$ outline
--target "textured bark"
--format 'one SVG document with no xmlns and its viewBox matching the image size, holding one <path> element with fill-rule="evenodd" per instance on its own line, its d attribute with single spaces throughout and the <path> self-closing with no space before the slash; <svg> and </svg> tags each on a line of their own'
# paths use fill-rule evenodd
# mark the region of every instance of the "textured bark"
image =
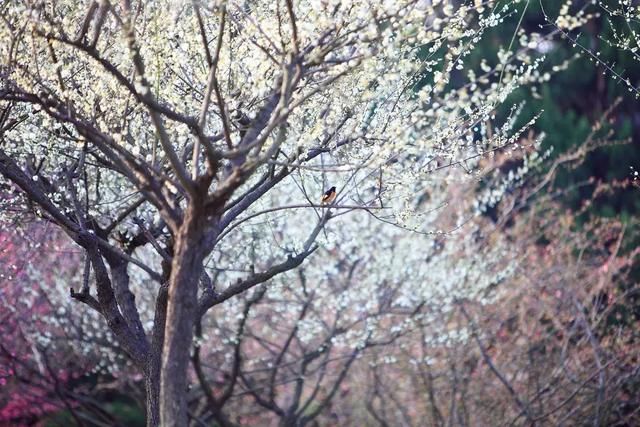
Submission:
<svg viewBox="0 0 640 427">
<path fill-rule="evenodd" d="M 135 336 L 136 340 L 145 347 L 145 353 L 148 353 L 148 343 L 138 310 L 135 303 L 135 297 L 129 288 L 130 278 L 127 270 L 128 264 L 110 253 L 107 259 L 111 268 L 112 287 L 114 291 L 114 295 L 121 313 L 127 324 Z"/>
<path fill-rule="evenodd" d="M 155 370 L 150 370 L 145 376 L 146 406 L 146 427 L 156 427 L 160 426 L 160 369 Z"/>
<path fill-rule="evenodd" d="M 175 251 L 172 263 L 169 284 L 166 320 L 162 353 L 162 361 L 160 397 L 160 419 L 162 427 L 182 427 L 188 425 L 187 414 L 187 372 L 193 335 L 193 328 L 197 310 L 197 292 L 205 255 L 211 250 L 210 246 L 215 239 L 215 232 L 205 229 L 206 219 L 197 209 L 189 208 L 176 238 Z"/>
<path fill-rule="evenodd" d="M 160 380 L 162 349 L 164 338 L 164 332 L 167 308 L 168 290 L 168 286 L 165 282 L 160 288 L 156 301 L 155 318 L 152 332 L 150 353 L 146 369 L 145 381 L 146 397 L 146 409 L 147 427 L 158 427 L 160 424 Z M 169 276 L 169 270 L 165 268 L 166 272 L 162 275 Z"/>
</svg>

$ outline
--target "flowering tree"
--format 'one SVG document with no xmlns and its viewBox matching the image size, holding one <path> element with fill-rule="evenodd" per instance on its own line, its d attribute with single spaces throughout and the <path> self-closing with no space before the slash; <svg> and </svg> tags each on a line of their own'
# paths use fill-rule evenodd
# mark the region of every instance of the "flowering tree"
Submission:
<svg viewBox="0 0 640 427">
<path fill-rule="evenodd" d="M 96 403 L 105 391 L 120 386 L 118 378 L 131 373 L 121 355 L 116 352 L 104 352 L 101 348 L 110 348 L 115 344 L 101 323 L 98 313 L 77 311 L 77 307 L 66 303 L 68 299 L 68 286 L 75 286 L 82 283 L 82 264 L 78 249 L 50 223 L 29 220 L 29 216 L 21 216 L 22 221 L 9 224 L 2 222 L 0 261 L 0 275 L 3 285 L 0 295 L 0 303 L 3 307 L 0 328 L 3 340 L 0 344 L 0 384 L 3 388 L 0 403 L 0 424 L 13 425 L 30 425 L 53 413 L 64 411 L 79 425 L 83 425 L 82 420 L 100 420 L 116 426 L 116 420 Z M 121 366 L 117 371 L 111 368 L 116 364 Z"/>
<path fill-rule="evenodd" d="M 529 425 L 533 423 L 578 425 L 590 423 L 597 425 L 636 424 L 638 420 L 638 371 L 634 361 L 638 359 L 636 285 L 629 277 L 638 254 L 637 249 L 624 250 L 626 235 L 637 231 L 637 223 L 623 224 L 616 220 L 596 221 L 579 230 L 575 229 L 576 216 L 568 212 L 554 213 L 555 203 L 547 200 L 532 209 L 544 209 L 545 215 L 515 216 L 508 232 L 514 242 L 513 249 L 521 255 L 514 274 L 500 284 L 488 289 L 487 294 L 496 297 L 483 303 L 469 298 L 459 299 L 452 309 L 432 310 L 432 315 L 441 319 L 413 335 L 407 345 L 386 349 L 370 359 L 368 377 L 365 405 L 370 417 L 383 425 L 423 425 L 426 418 L 431 425 Z"/>
<path fill-rule="evenodd" d="M 55 351 L 38 351 L 29 344 L 39 340 L 40 350 L 53 350 L 50 339 L 52 335 L 45 337 L 44 330 L 48 334 L 56 334 L 55 330 L 41 320 L 49 318 L 54 310 L 48 302 L 48 295 L 41 289 L 53 285 L 49 279 L 40 284 L 32 279 L 30 261 L 37 255 L 43 255 L 36 244 L 24 244 L 24 240 L 48 247 L 56 243 L 54 238 L 47 235 L 49 231 L 47 225 L 37 224 L 26 231 L 17 225 L 13 224 L 21 233 L 1 232 L 0 241 L 3 249 L 0 253 L 0 276 L 4 280 L 16 280 L 23 284 L 24 291 L 17 287 L 4 287 L 1 296 L 3 312 L 0 330 L 4 340 L 0 346 L 0 384 L 4 391 L 0 405 L 0 422 L 7 424 L 17 419 L 26 420 L 32 417 L 36 419 L 44 414 L 64 407 L 65 398 L 49 391 L 55 388 L 55 382 L 64 383 L 70 375 L 78 372 L 64 369 L 65 363 L 55 363 L 53 368 L 49 362 Z M 56 250 L 44 254 L 38 261 L 49 266 L 52 272 L 73 270 L 74 263 L 62 256 Z M 67 353 L 59 349 L 54 353 L 63 354 Z M 60 346 L 69 344 L 68 340 Z"/>
<path fill-rule="evenodd" d="M 493 111 L 515 87 L 547 79 L 537 45 L 558 33 L 521 35 L 517 51 L 502 50 L 498 62 L 463 72 L 465 60 L 485 31 L 513 14 L 522 2 L 515 0 L 499 5 L 477 1 L 455 7 L 453 2 L 408 0 L 373 3 L 366 1 L 334 1 L 178 2 L 42 1 L 3 2 L 0 51 L 1 63 L 0 172 L 12 190 L 20 189 L 7 212 L 30 211 L 62 229 L 84 252 L 83 280 L 69 294 L 105 320 L 108 332 L 145 380 L 148 425 L 184 426 L 188 418 L 187 392 L 194 326 L 200 336 L 210 310 L 224 303 L 233 313 L 234 297 L 252 290 L 240 319 L 246 319 L 251 307 L 269 299 L 261 285 L 300 266 L 316 252 L 322 256 L 305 275 L 318 278 L 327 273 L 332 250 L 347 261 L 363 248 L 355 238 L 370 230 L 368 264 L 387 265 L 392 284 L 415 268 L 420 278 L 427 277 L 420 240 L 403 240 L 395 235 L 407 231 L 431 237 L 438 218 L 443 225 L 438 234 L 457 229 L 472 215 L 492 204 L 539 159 L 536 140 L 526 147 L 526 165 L 503 186 L 486 190 L 480 201 L 447 191 L 447 184 L 478 178 L 483 156 L 518 147 L 522 129 L 513 130 L 513 117 L 496 124 Z M 476 271 L 475 292 L 492 283 L 492 276 L 509 274 L 509 263 L 486 260 L 469 241 L 461 250 L 442 251 L 435 245 L 433 257 L 465 253 L 470 263 L 440 274 L 447 284 L 468 273 L 468 265 L 485 265 Z M 418 290 L 399 287 L 392 297 L 410 313 L 435 296 L 454 299 L 451 287 L 435 291 L 425 282 Z M 369 324 L 351 337 L 352 353 L 400 333 L 378 338 Z M 304 317 L 318 293 L 289 289 L 284 295 L 299 297 L 302 305 L 296 315 Z M 337 185 L 339 196 L 330 207 L 316 203 L 323 190 Z M 309 406 L 299 399 L 286 409 L 285 422 L 299 422 L 298 405 Z M 234 366 L 232 379 L 257 384 L 240 364 Z M 315 346 L 296 354 L 304 359 L 327 348 L 317 340 Z M 212 414 L 222 421 L 218 396 L 208 395 Z M 463 204 L 443 217 L 442 212 L 453 195 Z M 415 257 L 387 259 L 397 245 Z M 360 295 L 345 293 L 346 305 L 371 295 L 359 288 Z M 283 410 L 272 397 L 265 401 L 278 416 Z M 271 392 L 276 388 L 277 368 L 267 382 Z M 199 382 L 207 384 L 206 373 L 195 366 Z M 325 303 L 342 294 L 326 289 Z M 265 396 L 254 390 L 249 393 L 259 402 Z M 280 362 L 288 357 L 285 343 Z"/>
</svg>

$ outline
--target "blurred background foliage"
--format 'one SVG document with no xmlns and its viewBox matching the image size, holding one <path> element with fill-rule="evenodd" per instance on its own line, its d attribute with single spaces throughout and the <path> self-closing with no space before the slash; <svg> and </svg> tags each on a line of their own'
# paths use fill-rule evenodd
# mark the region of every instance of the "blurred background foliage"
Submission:
<svg viewBox="0 0 640 427">
<path fill-rule="evenodd" d="M 537 133 L 544 132 L 543 149 L 553 147 L 552 157 L 557 157 L 584 144 L 592 128 L 619 99 L 620 103 L 612 110 L 609 122 L 610 140 L 622 143 L 599 148 L 588 154 L 583 163 L 572 170 L 561 170 L 554 182 L 556 187 L 576 188 L 567 192 L 564 201 L 570 209 L 579 210 L 584 201 L 592 198 L 599 182 L 610 183 L 632 179 L 632 168 L 640 166 L 640 115 L 637 92 L 628 88 L 618 77 L 629 79 L 634 87 L 640 86 L 640 60 L 630 52 L 611 45 L 615 38 L 613 28 L 627 34 L 638 27 L 633 21 L 628 27 L 624 18 L 606 13 L 605 9 L 614 10 L 620 7 L 619 0 L 604 0 L 588 6 L 586 10 L 599 14 L 575 36 L 575 40 L 564 38 L 553 43 L 545 54 L 545 62 L 556 65 L 568 60 L 568 68 L 552 76 L 550 80 L 533 88 L 521 88 L 515 91 L 500 108 L 498 116 L 506 116 L 513 104 L 522 104 L 522 110 L 515 128 L 520 127 L 537 114 L 542 113 L 533 128 Z M 627 185 L 598 196 L 587 212 L 588 216 L 619 217 L 623 219 L 639 214 L 640 200 L 634 187 Z M 499 47 L 508 45 L 517 28 L 519 16 L 512 16 L 511 21 L 490 29 L 481 43 L 469 58 L 470 65 L 477 66 L 483 58 L 493 58 L 497 64 Z M 545 21 L 544 12 L 552 18 L 557 16 L 563 1 L 543 0 L 544 11 L 539 0 L 529 1 L 520 27 L 528 32 L 547 33 L 555 29 Z M 574 10 L 582 6 L 581 2 L 574 2 Z M 590 185 L 576 185 L 590 179 Z M 518 48 L 517 34 L 513 48 Z M 593 59 L 592 54 L 599 59 L 599 63 Z"/>
<path fill-rule="evenodd" d="M 545 133 L 541 150 L 552 148 L 551 161 L 545 163 L 548 168 L 561 156 L 579 149 L 587 142 L 595 124 L 606 116 L 605 125 L 594 134 L 612 143 L 589 152 L 582 161 L 571 167 L 559 168 L 548 191 L 560 191 L 562 196 L 559 200 L 576 215 L 578 228 L 589 221 L 618 220 L 628 226 L 618 254 L 631 254 L 640 244 L 640 235 L 636 223 L 640 208 L 640 199 L 634 174 L 640 167 L 640 102 L 637 89 L 640 85 L 640 58 L 633 49 L 640 41 L 636 37 L 640 22 L 610 13 L 623 7 L 619 0 L 573 1 L 572 11 L 582 8 L 597 15 L 579 33 L 555 39 L 544 54 L 547 72 L 554 65 L 566 62 L 567 69 L 553 74 L 545 83 L 531 87 L 518 88 L 499 108 L 496 115 L 500 124 L 509 114 L 514 104 L 522 106 L 514 129 L 525 125 L 532 117 L 541 114 L 533 127 L 535 134 Z M 523 1 L 518 13 L 526 9 L 519 25 L 520 16 L 515 13 L 507 23 L 489 29 L 477 48 L 469 55 L 467 64 L 476 70 L 484 58 L 492 66 L 498 63 L 498 52 L 508 46 L 515 32 L 513 51 L 523 47 L 518 44 L 519 32 L 548 34 L 556 28 L 545 20 L 545 13 L 554 20 L 565 1 L 551 0 Z M 616 280 L 619 292 L 628 296 L 612 305 L 605 328 L 614 328 L 634 325 L 640 318 L 640 297 L 637 292 L 637 284 L 640 280 L 640 263 L 633 261 L 625 278 Z M 622 49 L 613 42 L 629 36 L 632 48 Z M 630 1 L 625 7 L 638 8 L 639 1 Z M 610 295 L 604 294 L 600 296 L 606 305 Z M 621 78 L 630 81 L 632 89 Z"/>
</svg>

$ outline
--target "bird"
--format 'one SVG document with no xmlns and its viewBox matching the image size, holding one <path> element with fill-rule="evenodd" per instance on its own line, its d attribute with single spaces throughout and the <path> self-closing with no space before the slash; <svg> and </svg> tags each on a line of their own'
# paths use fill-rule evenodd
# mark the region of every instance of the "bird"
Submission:
<svg viewBox="0 0 640 427">
<path fill-rule="evenodd" d="M 333 186 L 322 195 L 321 202 L 322 205 L 327 205 L 333 203 L 337 195 L 335 186 Z"/>
</svg>

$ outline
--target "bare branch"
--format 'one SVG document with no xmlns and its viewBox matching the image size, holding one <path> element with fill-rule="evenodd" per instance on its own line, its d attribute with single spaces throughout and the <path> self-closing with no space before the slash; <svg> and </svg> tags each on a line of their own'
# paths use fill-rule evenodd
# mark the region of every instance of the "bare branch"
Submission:
<svg viewBox="0 0 640 427">
<path fill-rule="evenodd" d="M 240 280 L 236 283 L 230 286 L 219 294 L 207 295 L 203 296 L 198 304 L 200 316 L 204 315 L 208 309 L 215 305 L 219 304 L 234 296 L 239 294 L 257 285 L 267 281 L 279 274 L 297 267 L 310 255 L 318 248 L 314 247 L 305 251 L 298 255 L 294 256 L 289 256 L 287 260 L 279 264 L 273 266 L 264 272 L 255 274 L 244 280 Z"/>
</svg>

